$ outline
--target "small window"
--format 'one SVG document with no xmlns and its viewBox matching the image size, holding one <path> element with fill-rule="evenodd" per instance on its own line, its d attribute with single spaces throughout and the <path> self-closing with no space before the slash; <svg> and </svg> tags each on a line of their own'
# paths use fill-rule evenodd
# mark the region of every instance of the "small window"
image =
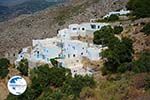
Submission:
<svg viewBox="0 0 150 100">
<path fill-rule="evenodd" d="M 73 30 L 77 30 L 77 28 L 73 28 Z"/>
<path fill-rule="evenodd" d="M 92 30 L 93 29 L 96 29 L 96 25 L 91 25 Z"/>
<path fill-rule="evenodd" d="M 100 27 L 101 26 L 98 26 L 98 30 Z"/>
<path fill-rule="evenodd" d="M 83 53 L 80 54 L 83 55 Z"/>
<path fill-rule="evenodd" d="M 75 50 L 75 46 L 71 47 Z"/>
<path fill-rule="evenodd" d="M 44 54 L 43 56 L 42 56 L 44 60 L 45 58 Z"/>
<path fill-rule="evenodd" d="M 73 54 L 73 57 L 75 57 L 75 54 Z"/>
<path fill-rule="evenodd" d="M 85 29 L 86 28 L 82 28 L 83 32 Z"/>
</svg>

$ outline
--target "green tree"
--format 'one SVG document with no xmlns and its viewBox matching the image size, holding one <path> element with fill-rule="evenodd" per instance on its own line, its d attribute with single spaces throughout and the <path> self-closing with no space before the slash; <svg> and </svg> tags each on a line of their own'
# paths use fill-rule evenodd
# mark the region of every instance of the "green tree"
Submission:
<svg viewBox="0 0 150 100">
<path fill-rule="evenodd" d="M 5 78 L 9 72 L 8 68 L 10 63 L 8 59 L 4 58 L 1 58 L 0 61 L 0 78 Z"/>
<path fill-rule="evenodd" d="M 118 21 L 119 20 L 119 16 L 115 14 L 110 15 L 109 17 L 105 18 L 106 21 L 111 22 Z"/>
<path fill-rule="evenodd" d="M 19 62 L 19 66 L 17 68 L 21 73 L 23 75 L 28 76 L 28 68 L 29 68 L 28 64 L 28 60 L 27 59 L 23 59 Z"/>
<path fill-rule="evenodd" d="M 50 81 L 52 86 L 54 86 L 59 87 L 63 85 L 65 81 L 69 78 L 71 78 L 71 73 L 69 69 L 61 68 L 63 67 L 57 68 L 58 67 L 53 67 L 52 69 L 51 67 L 50 75 L 51 75 L 50 79 L 51 77 Z"/>
<path fill-rule="evenodd" d="M 123 65 L 120 64 L 127 63 L 128 63 L 132 61 L 132 56 L 133 52 L 132 45 L 132 40 L 127 38 L 123 38 L 121 41 L 115 42 L 110 42 L 108 46 L 109 49 L 106 50 L 102 52 L 102 56 L 103 58 L 107 58 L 107 60 L 104 64 L 104 67 L 107 67 L 102 69 L 104 70 L 102 71 L 106 71 L 103 73 L 107 74 L 108 72 L 113 73 L 117 72 L 117 71 L 120 65 L 121 69 Z"/>
<path fill-rule="evenodd" d="M 74 98 L 78 98 L 82 89 L 85 87 L 89 87 L 88 86 L 92 88 L 94 85 L 95 87 L 95 81 L 92 79 L 94 78 L 86 75 L 86 76 L 75 75 L 75 77 L 70 80 L 67 80 L 62 88 L 62 92 L 63 92 L 69 95 L 73 95 Z"/>
<path fill-rule="evenodd" d="M 35 81 L 39 82 L 42 87 L 42 88 L 46 88 L 47 86 L 51 86 L 58 87 L 62 86 L 64 82 L 67 78 L 71 77 L 71 73 L 69 69 L 67 69 L 60 67 L 55 67 L 49 68 L 49 66 L 47 65 L 43 65 L 41 66 L 40 66 L 34 69 L 33 71 L 34 75 L 31 75 L 34 77 L 31 79 L 35 80 L 33 79 L 38 79 Z"/>
<path fill-rule="evenodd" d="M 50 59 L 51 62 L 54 67 L 58 67 L 58 61 L 56 59 L 58 58 L 56 58 Z"/>
<path fill-rule="evenodd" d="M 102 44 L 106 46 L 108 45 L 110 38 L 111 40 L 114 36 L 114 31 L 111 26 L 106 26 L 102 27 L 99 31 L 94 32 L 94 37 L 93 41 L 94 43 L 100 45 L 98 44 Z"/>
<path fill-rule="evenodd" d="M 115 26 L 114 29 L 114 34 L 119 34 L 123 31 L 123 27 L 121 26 Z"/>
<path fill-rule="evenodd" d="M 129 0 L 128 5 L 127 3 L 127 8 L 130 10 L 132 10 L 132 14 L 136 16 L 138 17 L 136 18 L 140 18 L 143 17 L 141 18 L 146 17 L 150 17 L 150 0 Z"/>
<path fill-rule="evenodd" d="M 149 35 L 150 33 L 150 23 L 149 23 L 145 25 L 141 31 L 142 32 L 143 32 L 147 35 Z"/>
<path fill-rule="evenodd" d="M 37 86 L 34 87 L 34 85 L 36 85 L 43 87 L 41 88 L 43 89 L 47 87 L 50 83 L 50 76 L 51 78 L 50 73 L 50 69 L 48 65 L 41 65 L 41 66 L 34 68 L 31 72 L 31 78 L 33 85 L 32 84 L 33 88 L 37 88 L 35 87 Z"/>
<path fill-rule="evenodd" d="M 150 52 L 148 51 L 141 53 L 141 55 L 139 59 L 135 61 L 133 61 L 133 64 L 132 71 L 136 73 L 146 72 L 150 72 Z"/>
</svg>

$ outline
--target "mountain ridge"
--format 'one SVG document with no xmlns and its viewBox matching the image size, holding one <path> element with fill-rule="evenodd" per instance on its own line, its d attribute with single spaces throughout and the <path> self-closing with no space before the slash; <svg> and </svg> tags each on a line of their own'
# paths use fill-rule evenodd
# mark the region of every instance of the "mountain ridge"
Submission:
<svg viewBox="0 0 150 100">
<path fill-rule="evenodd" d="M 56 6 L 57 4 L 65 2 L 67 0 L 56 0 L 58 1 L 50 0 L 22 0 L 24 1 L 20 0 L 15 0 L 11 1 L 7 0 L 8 1 L 1 1 L 0 4 L 1 2 L 0 6 L 1 6 L 0 12 L 4 12 L 0 14 L 0 21 L 5 21 L 16 17 L 23 14 L 31 14 L 41 10 L 43 10 L 49 7 Z"/>
</svg>

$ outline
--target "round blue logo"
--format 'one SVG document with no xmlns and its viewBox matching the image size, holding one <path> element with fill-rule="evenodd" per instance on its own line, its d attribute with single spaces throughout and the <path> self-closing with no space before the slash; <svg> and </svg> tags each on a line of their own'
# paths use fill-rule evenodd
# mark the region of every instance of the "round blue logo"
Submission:
<svg viewBox="0 0 150 100">
<path fill-rule="evenodd" d="M 14 95 L 20 95 L 24 93 L 27 87 L 27 84 L 24 78 L 20 76 L 14 76 L 10 78 L 7 85 L 9 92 L 13 94 Z"/>
</svg>

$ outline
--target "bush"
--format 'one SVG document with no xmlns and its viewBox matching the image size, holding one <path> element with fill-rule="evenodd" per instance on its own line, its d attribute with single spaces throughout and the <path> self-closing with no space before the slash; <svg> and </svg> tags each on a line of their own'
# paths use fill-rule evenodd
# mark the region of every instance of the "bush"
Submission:
<svg viewBox="0 0 150 100">
<path fill-rule="evenodd" d="M 114 34 L 119 34 L 123 31 L 123 27 L 121 26 L 115 26 L 114 29 Z"/>
<path fill-rule="evenodd" d="M 28 76 L 28 68 L 29 68 L 28 64 L 28 60 L 27 59 L 23 59 L 19 62 L 19 66 L 17 68 L 21 73 L 23 75 Z"/>
<path fill-rule="evenodd" d="M 146 17 L 150 17 L 150 0 L 129 0 L 128 5 L 127 3 L 127 7 L 128 9 L 133 11 L 132 14 L 136 16 L 138 17 L 136 18 L 141 18 L 142 16 L 142 18 Z"/>
<path fill-rule="evenodd" d="M 8 68 L 10 63 L 8 59 L 4 58 L 1 58 L 0 61 L 0 78 L 5 78 L 9 72 Z"/>
<path fill-rule="evenodd" d="M 94 32 L 94 40 L 93 41 L 94 43 L 99 45 L 100 44 L 106 45 L 107 46 L 110 39 L 114 37 L 113 31 L 114 32 L 111 26 L 105 26 L 103 27 L 98 31 Z"/>
<path fill-rule="evenodd" d="M 74 77 L 71 76 L 71 71 L 68 69 L 67 69 L 60 67 L 54 67 L 50 68 L 46 63 L 46 65 L 42 65 L 31 70 L 30 73 L 31 73 L 30 75 L 31 83 L 28 87 L 24 94 L 23 94 L 19 96 L 14 96 L 11 94 L 8 95 L 7 100 L 77 100 L 77 98 L 79 98 L 81 90 L 85 87 L 89 87 L 92 88 L 95 86 L 95 82 L 93 78 L 94 77 L 86 76 L 80 76 L 78 75 Z"/>
<path fill-rule="evenodd" d="M 9 60 L 5 58 L 1 58 L 0 61 L 0 68 L 8 68 L 10 66 L 7 66 L 11 63 L 10 62 Z"/>
<path fill-rule="evenodd" d="M 148 75 L 145 79 L 145 89 L 148 90 L 150 89 L 150 77 Z"/>
<path fill-rule="evenodd" d="M 110 21 L 111 22 L 118 21 L 119 20 L 119 16 L 115 14 L 113 14 L 108 17 L 104 19 L 107 20 L 109 22 Z"/>
<path fill-rule="evenodd" d="M 83 77 L 84 76 L 76 75 L 75 77 L 67 81 L 66 82 L 62 88 L 62 92 L 66 93 L 68 95 L 73 95 L 75 99 L 76 98 L 79 97 L 81 90 L 85 87 L 91 87 L 91 89 L 94 85 L 95 87 L 95 82 L 93 78 L 94 77 L 91 77 L 87 76 L 87 75 Z"/>
<path fill-rule="evenodd" d="M 105 69 L 103 69 L 104 73 L 108 74 L 106 73 L 108 72 L 115 73 L 119 71 L 122 72 L 123 72 L 128 68 L 124 68 L 125 65 L 122 65 L 122 64 L 131 62 L 132 60 L 132 55 L 133 51 L 132 46 L 132 40 L 131 40 L 127 38 L 123 38 L 122 41 L 114 42 L 110 42 L 108 46 L 109 49 L 106 50 L 102 52 L 102 56 L 103 58 L 107 58 L 107 60 L 104 64 Z"/>
<path fill-rule="evenodd" d="M 132 63 L 124 63 L 122 64 L 118 67 L 117 72 L 122 73 L 126 72 L 127 71 L 131 71 L 132 65 Z"/>
<path fill-rule="evenodd" d="M 141 31 L 142 32 L 143 32 L 147 35 L 149 35 L 150 33 L 150 23 L 149 23 L 145 25 Z"/>
<path fill-rule="evenodd" d="M 146 72 L 150 72 L 150 52 L 144 52 L 142 53 L 141 54 L 141 55 L 139 59 L 133 62 L 133 64 L 132 71 L 136 73 Z"/>
<path fill-rule="evenodd" d="M 59 67 L 59 65 L 58 61 L 54 58 L 55 59 L 50 59 L 51 63 L 54 67 Z"/>
</svg>

